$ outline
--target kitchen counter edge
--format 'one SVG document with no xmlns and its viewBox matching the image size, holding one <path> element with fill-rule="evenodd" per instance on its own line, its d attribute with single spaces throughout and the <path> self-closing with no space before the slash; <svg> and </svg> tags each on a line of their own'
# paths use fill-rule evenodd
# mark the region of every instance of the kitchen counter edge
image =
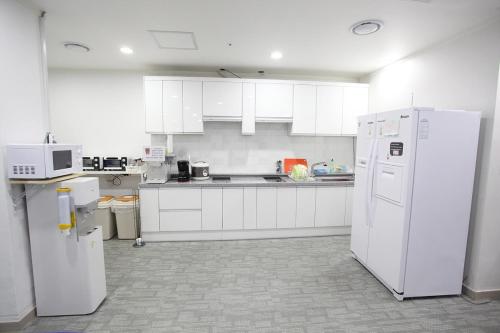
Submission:
<svg viewBox="0 0 500 333">
<path fill-rule="evenodd" d="M 354 186 L 354 181 L 307 181 L 301 182 L 297 181 L 277 182 L 241 182 L 233 181 L 226 183 L 219 182 L 215 183 L 210 180 L 208 181 L 197 181 L 183 182 L 169 182 L 161 184 L 156 184 L 140 183 L 138 188 L 167 188 L 208 187 L 216 188 L 225 187 L 334 187 L 343 186 L 350 187 Z"/>
</svg>

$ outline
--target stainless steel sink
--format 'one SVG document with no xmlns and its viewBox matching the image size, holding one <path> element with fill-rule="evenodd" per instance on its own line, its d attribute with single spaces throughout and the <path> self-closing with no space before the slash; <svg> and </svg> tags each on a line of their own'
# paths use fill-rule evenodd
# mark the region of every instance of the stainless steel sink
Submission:
<svg viewBox="0 0 500 333">
<path fill-rule="evenodd" d="M 266 182 L 286 182 L 286 180 L 279 176 L 265 176 L 263 177 Z"/>
<path fill-rule="evenodd" d="M 231 177 L 229 176 L 213 176 L 212 178 L 212 182 L 215 183 L 229 183 L 231 181 Z"/>
</svg>

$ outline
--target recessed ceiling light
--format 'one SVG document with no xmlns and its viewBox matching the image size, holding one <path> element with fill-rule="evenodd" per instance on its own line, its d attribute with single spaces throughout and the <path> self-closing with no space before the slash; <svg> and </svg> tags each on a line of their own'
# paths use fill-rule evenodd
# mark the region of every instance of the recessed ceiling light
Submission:
<svg viewBox="0 0 500 333">
<path fill-rule="evenodd" d="M 82 53 L 86 53 L 90 51 L 90 48 L 87 46 L 83 44 L 75 42 L 64 42 L 63 44 L 66 49 L 75 52 Z"/>
<path fill-rule="evenodd" d="M 279 51 L 273 51 L 270 56 L 272 58 L 270 59 L 278 60 L 282 58 L 283 56 L 283 54 Z"/>
<path fill-rule="evenodd" d="M 133 49 L 127 46 L 124 46 L 120 48 L 120 51 L 124 54 L 133 54 L 134 50 L 133 52 Z"/>
<path fill-rule="evenodd" d="M 383 22 L 379 20 L 366 20 L 358 22 L 351 27 L 351 32 L 357 35 L 368 35 L 376 32 L 380 30 L 383 26 Z"/>
</svg>

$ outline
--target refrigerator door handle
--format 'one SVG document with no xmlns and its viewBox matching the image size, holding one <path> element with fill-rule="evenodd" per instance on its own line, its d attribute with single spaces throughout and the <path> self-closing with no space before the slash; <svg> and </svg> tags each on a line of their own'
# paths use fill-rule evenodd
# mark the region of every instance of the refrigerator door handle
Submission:
<svg viewBox="0 0 500 333">
<path fill-rule="evenodd" d="M 378 144 L 376 136 L 371 145 L 367 168 L 367 173 L 366 182 L 367 180 L 366 189 L 366 201 L 365 199 L 366 207 L 366 211 L 367 217 L 366 222 L 367 225 L 372 226 L 373 224 L 373 180 L 375 172 L 376 151 Z"/>
</svg>

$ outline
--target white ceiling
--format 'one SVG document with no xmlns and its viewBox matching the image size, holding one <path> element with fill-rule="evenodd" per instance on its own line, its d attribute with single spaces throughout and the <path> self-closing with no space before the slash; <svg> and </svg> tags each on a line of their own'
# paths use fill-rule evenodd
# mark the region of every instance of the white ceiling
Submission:
<svg viewBox="0 0 500 333">
<path fill-rule="evenodd" d="M 500 15 L 500 0 L 270 0 L 31 0 L 34 4 L 47 12 L 48 61 L 50 67 L 121 69 L 197 69 L 214 70 L 222 67 L 241 72 L 254 72 L 260 69 L 277 73 L 316 74 L 347 74 L 354 77 L 373 71 L 389 63 L 466 31 Z M 160 49 L 148 30 L 167 30 L 193 32 L 199 50 Z M 349 29 L 353 23 L 365 19 L 379 19 L 385 21 L 385 27 L 378 33 L 368 36 L 354 36 Z M 75 41 L 89 45 L 91 52 L 84 54 L 68 51 L 61 45 L 65 41 Z M 118 49 L 124 45 L 132 47 L 135 52 L 129 56 L 121 54 Z M 281 50 L 284 56 L 278 61 L 269 59 L 272 50 Z"/>
</svg>

